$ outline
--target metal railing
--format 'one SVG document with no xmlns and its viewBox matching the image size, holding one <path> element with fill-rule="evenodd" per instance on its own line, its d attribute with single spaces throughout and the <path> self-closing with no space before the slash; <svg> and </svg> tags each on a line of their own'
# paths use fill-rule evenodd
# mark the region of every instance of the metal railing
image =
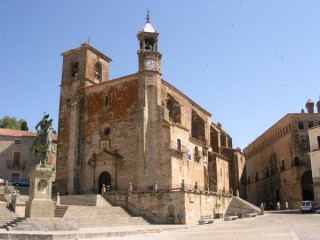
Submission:
<svg viewBox="0 0 320 240">
<path fill-rule="evenodd" d="M 185 153 L 186 151 L 186 146 L 182 145 L 180 145 L 176 142 L 170 142 L 168 146 L 169 149 L 174 150 L 178 152 Z"/>
<path fill-rule="evenodd" d="M 21 161 L 17 164 L 16 162 L 15 164 L 13 160 L 7 160 L 7 168 L 10 169 L 21 170 L 25 168 L 26 166 L 26 161 Z"/>
</svg>

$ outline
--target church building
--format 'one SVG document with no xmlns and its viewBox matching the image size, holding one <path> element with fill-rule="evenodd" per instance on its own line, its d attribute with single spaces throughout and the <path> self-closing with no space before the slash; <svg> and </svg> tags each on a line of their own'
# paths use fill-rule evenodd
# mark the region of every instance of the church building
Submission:
<svg viewBox="0 0 320 240">
<path fill-rule="evenodd" d="M 62 53 L 63 59 L 59 116 L 59 125 L 56 174 L 56 189 L 62 194 L 87 194 L 100 193 L 104 185 L 109 192 L 126 192 L 130 185 L 131 191 L 144 192 L 154 189 L 169 191 L 176 189 L 191 189 L 199 191 L 230 193 L 229 175 L 229 158 L 223 155 L 223 149 L 232 149 L 232 139 L 226 132 L 221 129 L 221 124 L 212 124 L 211 114 L 204 109 L 172 85 L 161 78 L 161 54 L 158 50 L 158 33 L 151 24 L 147 15 L 146 25 L 137 34 L 139 45 L 137 53 L 138 57 L 138 73 L 111 80 L 109 78 L 109 66 L 111 59 L 87 43 L 83 43 L 80 47 Z M 242 176 L 238 176 L 238 183 Z"/>
</svg>

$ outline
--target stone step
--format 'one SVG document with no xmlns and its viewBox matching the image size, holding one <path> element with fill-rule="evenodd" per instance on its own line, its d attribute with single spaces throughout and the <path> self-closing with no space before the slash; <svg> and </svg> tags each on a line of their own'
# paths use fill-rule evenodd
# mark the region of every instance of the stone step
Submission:
<svg viewBox="0 0 320 240">
<path fill-rule="evenodd" d="M 12 221 L 13 219 L 17 218 L 17 216 L 11 209 L 7 208 L 7 203 L 1 202 L 0 203 L 0 226 L 1 226 L 7 223 L 8 222 Z"/>
<path fill-rule="evenodd" d="M 231 201 L 226 211 L 225 216 L 237 215 L 239 213 L 244 213 L 242 214 L 249 213 L 260 213 L 260 209 L 248 202 L 240 198 L 234 196 Z M 241 205 L 241 209 L 240 207 Z"/>
<path fill-rule="evenodd" d="M 17 222 L 13 224 L 7 226 L 11 226 L 12 227 L 7 229 L 10 231 L 17 231 L 21 230 L 22 231 L 26 230 L 31 231 L 44 231 L 42 230 L 49 231 L 66 231 L 77 230 L 79 229 L 75 224 L 66 222 L 64 221 L 60 218 L 47 218 L 49 219 L 41 218 L 28 218 L 23 221 Z"/>
<path fill-rule="evenodd" d="M 62 218 L 65 214 L 68 208 L 68 206 L 56 206 L 55 209 L 54 213 L 54 217 L 57 217 Z"/>
</svg>

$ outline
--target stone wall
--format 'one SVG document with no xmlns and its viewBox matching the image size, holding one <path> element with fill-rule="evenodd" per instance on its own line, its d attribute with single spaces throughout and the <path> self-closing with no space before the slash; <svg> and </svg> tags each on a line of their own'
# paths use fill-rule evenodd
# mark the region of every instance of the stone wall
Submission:
<svg viewBox="0 0 320 240">
<path fill-rule="evenodd" d="M 166 191 L 168 192 L 161 191 L 155 192 L 151 191 L 149 192 L 133 192 L 129 194 L 125 193 L 106 193 L 104 196 L 109 200 L 115 204 L 124 207 L 126 207 L 135 214 L 145 216 L 155 222 L 163 224 L 189 224 L 196 223 L 204 215 L 210 215 L 213 217 L 215 213 L 224 213 L 232 200 L 232 196 L 227 194 L 219 194 L 211 192 L 189 191 L 186 192 L 182 191 Z M 220 206 L 217 209 L 216 206 Z"/>
</svg>

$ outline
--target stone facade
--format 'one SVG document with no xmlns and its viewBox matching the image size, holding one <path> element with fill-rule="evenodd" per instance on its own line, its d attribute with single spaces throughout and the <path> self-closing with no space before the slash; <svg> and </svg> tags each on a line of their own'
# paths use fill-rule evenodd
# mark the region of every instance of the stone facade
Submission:
<svg viewBox="0 0 320 240">
<path fill-rule="evenodd" d="M 313 184 L 314 196 L 314 200 L 318 203 L 320 203 L 320 125 L 315 127 L 308 130 L 309 135 L 310 149 L 310 153 L 312 173 Z"/>
<path fill-rule="evenodd" d="M 105 197 L 116 205 L 120 205 L 127 208 L 132 212 L 138 215 L 146 216 L 153 221 L 159 223 L 182 224 L 189 224 L 197 222 L 204 215 L 224 214 L 226 211 L 232 199 L 232 196 L 228 194 L 208 192 L 203 192 L 184 189 L 187 191 L 169 191 L 165 192 L 161 191 L 154 192 L 150 191 L 149 193 L 143 192 L 136 192 L 129 194 L 120 193 L 118 194 L 106 193 Z"/>
<path fill-rule="evenodd" d="M 299 208 L 301 200 L 306 199 L 314 199 L 312 184 L 312 179 L 309 149 L 308 129 L 316 125 L 320 125 L 320 113 L 314 113 L 313 109 L 310 105 L 311 101 L 306 104 L 309 113 L 292 114 L 288 114 L 281 119 L 243 150 L 247 160 L 247 165 L 248 201 L 255 204 L 259 204 L 262 202 L 270 203 L 271 202 L 275 203 L 279 201 L 283 208 L 285 201 L 289 202 L 289 208 Z"/>
<path fill-rule="evenodd" d="M 182 184 L 188 189 L 199 191 L 214 191 L 229 192 L 229 159 L 221 153 L 221 147 L 232 149 L 232 138 L 221 128 L 221 124 L 216 125 L 211 122 L 211 114 L 197 104 L 172 85 L 161 78 L 161 60 L 162 56 L 158 51 L 158 34 L 147 19 L 146 25 L 137 35 L 139 43 L 138 56 L 138 73 L 111 80 L 109 78 L 109 65 L 111 59 L 85 42 L 79 47 L 63 53 L 63 64 L 60 101 L 56 183 L 57 191 L 63 194 L 87 194 L 100 192 L 104 183 L 107 191 L 120 192 L 126 191 L 130 183 L 133 192 L 143 192 L 153 189 L 155 182 L 159 190 L 165 190 L 180 189 Z M 210 181 L 215 183 L 210 187 Z"/>
<path fill-rule="evenodd" d="M 0 176 L 9 181 L 18 182 L 24 182 L 29 183 L 29 174 L 31 170 L 37 163 L 33 161 L 32 150 L 32 145 L 37 133 L 26 131 L 6 129 L 0 129 Z M 55 154 L 51 154 L 48 161 L 52 164 L 55 164 Z M 53 148 L 56 149 L 56 136 L 52 136 L 53 140 Z"/>
</svg>

